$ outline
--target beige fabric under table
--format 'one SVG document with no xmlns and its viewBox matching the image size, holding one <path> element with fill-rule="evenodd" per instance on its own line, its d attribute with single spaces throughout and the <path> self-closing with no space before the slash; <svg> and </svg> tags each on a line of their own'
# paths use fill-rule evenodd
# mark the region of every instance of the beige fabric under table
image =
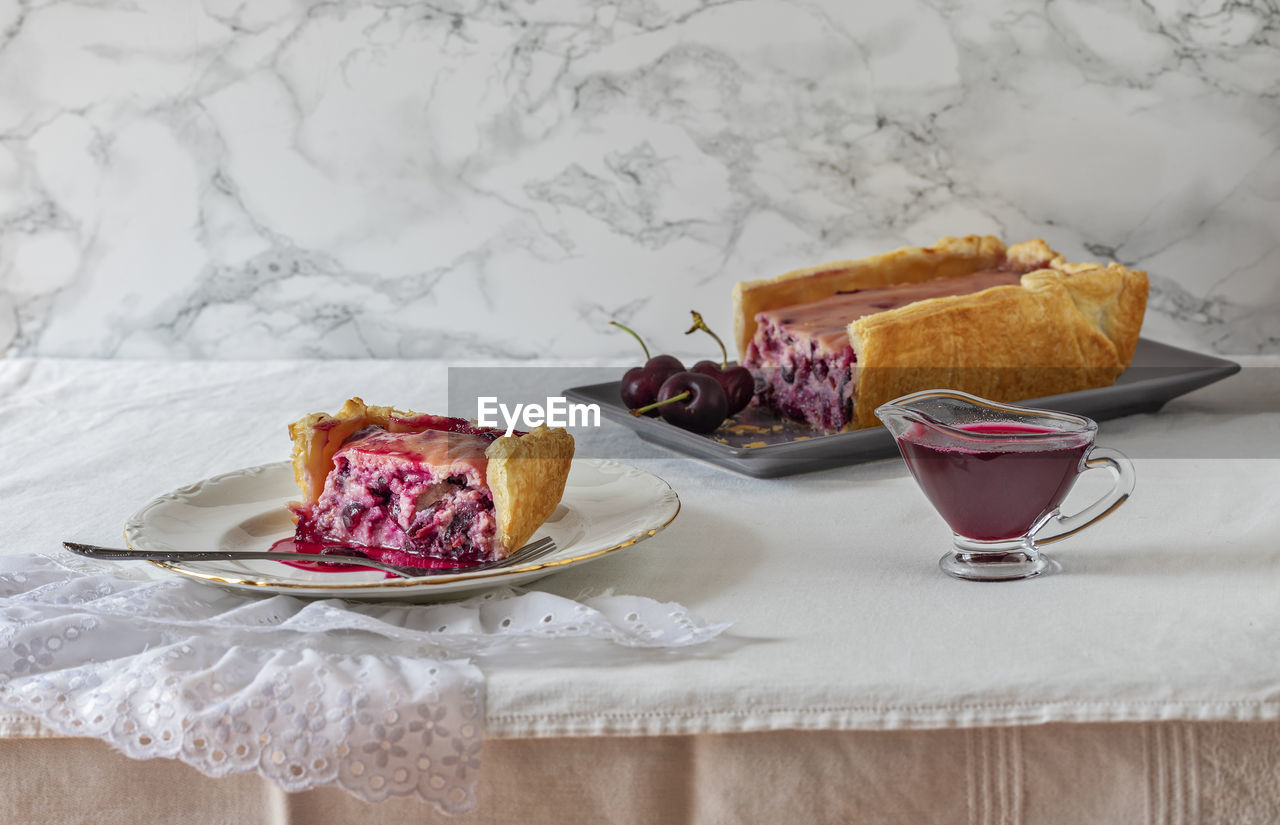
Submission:
<svg viewBox="0 0 1280 825">
<path fill-rule="evenodd" d="M 930 823 L 934 825 L 1171 825 L 1280 822 L 1280 723 L 1169 723 L 1071 724 L 956 730 L 875 732 L 788 732 L 694 736 L 491 740 L 485 744 L 479 808 L 470 815 L 449 818 L 412 799 L 369 804 L 331 788 L 290 795 L 254 775 L 212 780 L 173 760 L 132 761 L 95 740 L 53 738 L 0 741 L 0 822 L 27 825 L 170 823 L 185 825 L 381 825 L 385 823 L 486 823 L 490 825 L 728 825 L 732 823 Z"/>
</svg>

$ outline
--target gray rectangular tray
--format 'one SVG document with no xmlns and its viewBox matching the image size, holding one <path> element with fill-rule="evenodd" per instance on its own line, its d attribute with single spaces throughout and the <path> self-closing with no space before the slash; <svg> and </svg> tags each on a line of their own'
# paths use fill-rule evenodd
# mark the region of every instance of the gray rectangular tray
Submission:
<svg viewBox="0 0 1280 825">
<path fill-rule="evenodd" d="M 733 419 L 736 423 L 704 436 L 677 428 L 659 418 L 633 417 L 619 397 L 620 382 L 616 381 L 569 388 L 563 394 L 577 402 L 598 404 L 604 416 L 631 428 L 645 441 L 735 471 L 762 479 L 825 469 L 894 456 L 898 452 L 889 431 L 879 428 L 828 434 L 810 429 L 757 408 L 750 408 Z M 1081 414 L 1097 420 L 1157 411 L 1170 399 L 1220 380 L 1241 370 L 1237 363 L 1140 338 L 1130 368 L 1111 386 L 1033 399 L 1017 403 Z"/>
</svg>

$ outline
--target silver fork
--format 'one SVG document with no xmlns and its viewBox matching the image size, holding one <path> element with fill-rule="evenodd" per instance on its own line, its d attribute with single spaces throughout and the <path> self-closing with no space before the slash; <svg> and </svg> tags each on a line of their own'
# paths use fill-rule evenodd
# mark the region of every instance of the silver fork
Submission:
<svg viewBox="0 0 1280 825">
<path fill-rule="evenodd" d="M 111 548 L 73 542 L 62 542 L 67 550 L 86 557 L 104 560 L 141 560 L 170 562 L 263 559 L 279 561 L 334 562 L 382 570 L 406 578 L 418 578 L 438 575 L 463 574 L 515 566 L 544 557 L 557 549 L 553 539 L 545 537 L 523 546 L 503 559 L 467 566 L 426 568 L 383 563 L 340 547 L 325 547 L 326 552 L 322 554 L 296 553 L 284 551 L 152 551 L 127 548 Z"/>
</svg>

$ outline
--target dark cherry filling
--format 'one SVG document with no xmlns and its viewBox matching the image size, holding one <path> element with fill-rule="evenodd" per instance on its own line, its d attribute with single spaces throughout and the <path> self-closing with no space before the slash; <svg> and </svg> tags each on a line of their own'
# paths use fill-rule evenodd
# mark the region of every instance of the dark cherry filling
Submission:
<svg viewBox="0 0 1280 825">
<path fill-rule="evenodd" d="M 484 484 L 483 447 L 491 440 L 486 433 L 460 433 L 461 439 L 428 434 L 392 433 L 375 426 L 355 433 L 334 457 L 334 467 L 318 500 L 308 508 L 299 508 L 295 540 L 302 547 L 337 545 L 356 549 L 377 560 L 423 566 L 428 559 L 443 560 L 450 565 L 476 563 L 492 559 L 500 549 L 492 495 Z M 477 445 L 469 436 L 480 436 L 481 444 Z M 453 471 L 435 467 L 442 463 Z"/>
<path fill-rule="evenodd" d="M 757 378 L 755 403 L 772 407 L 784 416 L 823 430 L 838 430 L 851 418 L 852 403 L 851 366 L 855 360 L 852 348 L 848 347 L 834 355 L 823 355 L 811 352 L 801 354 L 794 346 L 788 348 L 780 343 L 780 336 L 766 334 L 764 339 L 772 345 L 771 357 L 766 361 L 759 356 L 756 340 L 751 343 L 745 364 Z"/>
<path fill-rule="evenodd" d="M 375 559 L 410 564 L 418 563 L 425 557 L 464 563 L 485 561 L 491 557 L 494 529 L 493 502 L 489 492 L 447 482 L 442 485 L 447 488 L 439 498 L 414 511 L 406 526 L 400 502 L 406 497 L 402 492 L 392 496 L 389 486 L 381 496 L 374 485 L 370 485 L 363 500 L 350 500 L 332 507 L 324 495 L 312 511 L 312 518 L 300 520 L 295 538 L 301 542 L 319 544 L 338 544 L 359 549 Z M 415 483 L 412 488 L 430 489 L 439 485 Z"/>
</svg>

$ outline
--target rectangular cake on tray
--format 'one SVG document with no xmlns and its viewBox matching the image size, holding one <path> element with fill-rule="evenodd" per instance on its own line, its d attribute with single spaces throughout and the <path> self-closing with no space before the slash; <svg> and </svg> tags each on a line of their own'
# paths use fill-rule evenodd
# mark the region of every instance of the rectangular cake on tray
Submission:
<svg viewBox="0 0 1280 825">
<path fill-rule="evenodd" d="M 735 335 L 740 361 L 756 377 L 755 403 L 821 431 L 843 431 L 878 425 L 874 408 L 901 395 L 923 389 L 950 388 L 1001 401 L 1014 401 L 1110 385 L 1130 364 L 1144 315 L 1148 288 L 1147 274 L 1115 264 L 1071 264 L 1039 239 L 1009 246 L 992 237 L 943 238 L 930 248 L 908 247 L 879 256 L 812 267 L 773 278 L 739 283 L 734 288 Z"/>
</svg>

